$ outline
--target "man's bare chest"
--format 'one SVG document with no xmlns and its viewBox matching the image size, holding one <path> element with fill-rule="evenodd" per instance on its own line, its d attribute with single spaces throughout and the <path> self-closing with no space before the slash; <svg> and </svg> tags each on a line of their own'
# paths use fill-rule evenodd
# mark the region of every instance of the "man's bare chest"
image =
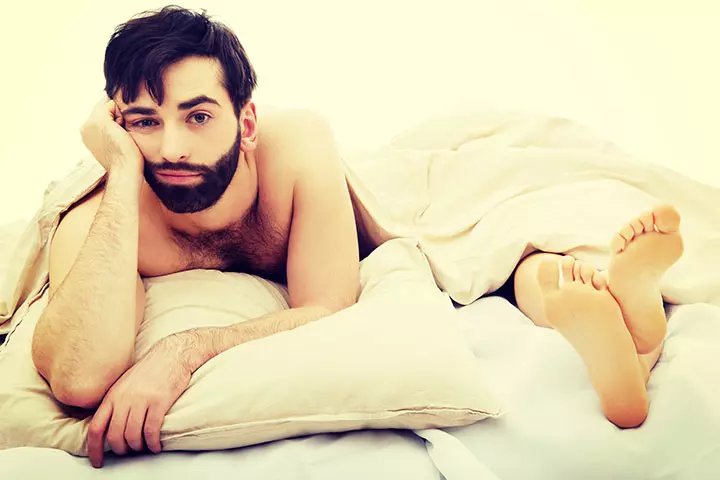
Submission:
<svg viewBox="0 0 720 480">
<path fill-rule="evenodd" d="M 192 235 L 158 226 L 148 218 L 141 218 L 140 227 L 138 269 L 142 276 L 159 276 L 194 269 L 212 269 L 247 273 L 282 282 L 285 280 L 290 222 L 289 215 L 285 216 L 271 215 L 266 212 L 253 211 L 242 222 L 224 229 Z"/>
</svg>

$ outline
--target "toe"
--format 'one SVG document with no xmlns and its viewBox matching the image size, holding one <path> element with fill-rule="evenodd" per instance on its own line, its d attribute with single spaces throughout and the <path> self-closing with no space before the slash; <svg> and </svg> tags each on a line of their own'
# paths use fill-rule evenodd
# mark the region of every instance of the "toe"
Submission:
<svg viewBox="0 0 720 480">
<path fill-rule="evenodd" d="M 580 270 L 580 277 L 584 284 L 591 284 L 595 270 L 590 264 L 583 263 Z"/>
<path fill-rule="evenodd" d="M 627 245 L 627 239 L 620 234 L 616 234 L 611 241 L 610 246 L 611 253 L 618 253 L 625 249 Z"/>
<path fill-rule="evenodd" d="M 635 231 L 630 223 L 624 225 L 619 232 L 620 235 L 624 238 L 625 238 L 627 243 L 628 243 L 633 239 L 635 235 Z"/>
<path fill-rule="evenodd" d="M 654 216 L 652 211 L 649 211 L 642 214 L 639 219 L 643 226 L 643 232 L 650 232 L 654 231 Z"/>
<path fill-rule="evenodd" d="M 662 205 L 657 207 L 653 210 L 654 216 L 654 223 L 658 230 L 663 233 L 671 233 L 679 231 L 680 217 L 679 213 L 672 205 Z"/>
<path fill-rule="evenodd" d="M 641 218 L 637 218 L 632 221 L 629 224 L 633 230 L 633 236 L 636 237 L 644 233 L 644 226 L 640 219 Z"/>
<path fill-rule="evenodd" d="M 607 286 L 607 279 L 605 273 L 595 270 L 592 277 L 592 283 L 594 287 L 598 290 L 604 290 Z"/>
<path fill-rule="evenodd" d="M 576 259 L 573 266 L 573 281 L 581 282 L 582 281 L 581 270 L 583 266 L 583 262 L 581 262 Z"/>
<path fill-rule="evenodd" d="M 570 256 L 563 256 L 561 263 L 561 268 L 562 280 L 567 283 L 574 281 L 574 275 L 573 270 L 574 272 L 575 259 Z"/>
<path fill-rule="evenodd" d="M 559 287 L 560 274 L 557 262 L 552 260 L 543 260 L 538 267 L 538 281 L 542 292 L 550 292 L 557 291 Z"/>
</svg>

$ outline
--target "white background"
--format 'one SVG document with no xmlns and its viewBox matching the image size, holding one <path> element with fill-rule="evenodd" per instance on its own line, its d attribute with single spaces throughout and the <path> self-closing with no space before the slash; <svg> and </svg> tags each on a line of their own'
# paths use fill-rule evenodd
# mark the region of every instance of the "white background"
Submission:
<svg viewBox="0 0 720 480">
<path fill-rule="evenodd" d="M 657 162 L 720 187 L 720 5 L 714 0 L 443 0 L 439 1 L 371 0 L 357 1 L 207 0 L 176 3 L 193 8 L 203 8 L 236 31 L 258 73 L 260 85 L 255 97 L 259 103 L 315 108 L 331 120 L 342 149 L 371 149 L 406 127 L 447 108 L 498 106 L 566 116 L 589 126 L 643 160 Z M 102 65 L 105 46 L 115 26 L 138 12 L 165 5 L 155 1 L 48 0 L 16 2 L 3 6 L 0 27 L 2 110 L 0 117 L 0 222 L 33 215 L 48 180 L 63 176 L 85 152 L 77 130 L 103 91 Z"/>
</svg>

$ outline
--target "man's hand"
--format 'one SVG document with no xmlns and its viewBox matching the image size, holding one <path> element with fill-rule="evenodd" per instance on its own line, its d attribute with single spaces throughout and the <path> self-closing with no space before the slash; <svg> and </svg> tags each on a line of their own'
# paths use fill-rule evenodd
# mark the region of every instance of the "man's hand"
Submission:
<svg viewBox="0 0 720 480">
<path fill-rule="evenodd" d="M 83 142 L 94 157 L 108 172 L 120 166 L 127 166 L 139 173 L 142 172 L 143 162 L 143 156 L 130 134 L 123 128 L 124 122 L 119 109 L 114 101 L 105 96 L 95 107 L 89 117 L 80 129 Z"/>
<path fill-rule="evenodd" d="M 156 453 L 161 452 L 160 431 L 165 415 L 189 384 L 191 372 L 182 359 L 182 338 L 174 335 L 159 340 L 147 354 L 120 377 L 107 393 L 90 423 L 87 439 L 88 455 L 93 466 L 97 468 L 102 467 L 104 441 L 106 437 L 113 451 L 120 456 L 128 453 L 128 447 L 141 452 L 145 443 L 150 451 Z"/>
</svg>

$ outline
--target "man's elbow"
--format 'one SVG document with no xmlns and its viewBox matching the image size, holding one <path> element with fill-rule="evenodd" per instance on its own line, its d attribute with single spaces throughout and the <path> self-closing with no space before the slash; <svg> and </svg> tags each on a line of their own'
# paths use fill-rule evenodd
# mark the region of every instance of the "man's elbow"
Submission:
<svg viewBox="0 0 720 480">
<path fill-rule="evenodd" d="M 88 409 L 94 408 L 98 406 L 111 386 L 130 366 L 130 359 L 118 359 L 109 362 L 105 359 L 101 362 L 88 359 L 82 360 L 75 359 L 70 361 L 57 352 L 52 358 L 42 350 L 37 342 L 33 342 L 33 348 L 32 355 L 35 366 L 39 374 L 46 379 L 54 397 L 58 402 L 70 406 Z"/>
<path fill-rule="evenodd" d="M 70 406 L 90 409 L 98 406 L 110 385 L 97 376 L 84 372 L 71 373 L 59 363 L 41 363 L 36 360 L 34 355 L 35 365 L 38 373 L 47 381 L 53 396 L 58 402 Z"/>
<path fill-rule="evenodd" d="M 83 379 L 59 376 L 53 376 L 49 383 L 52 392 L 55 399 L 59 402 L 66 405 L 86 409 L 94 409 L 98 407 L 105 395 L 111 385 L 96 379 L 83 378 Z"/>
<path fill-rule="evenodd" d="M 129 361 L 107 366 L 103 369 L 86 369 L 70 373 L 63 371 L 62 367 L 55 370 L 48 380 L 52 393 L 56 400 L 65 405 L 88 409 L 96 408 L 101 402 L 110 388 L 115 382 L 129 367 Z"/>
</svg>

